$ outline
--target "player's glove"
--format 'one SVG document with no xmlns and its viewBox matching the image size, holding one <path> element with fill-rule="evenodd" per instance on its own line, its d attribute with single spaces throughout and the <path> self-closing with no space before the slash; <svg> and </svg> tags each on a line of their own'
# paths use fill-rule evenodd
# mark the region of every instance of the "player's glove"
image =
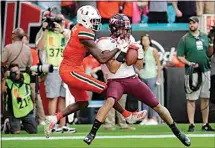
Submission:
<svg viewBox="0 0 215 148">
<path fill-rule="evenodd" d="M 121 52 L 127 53 L 129 45 L 130 44 L 123 39 L 120 39 L 120 36 L 117 40 L 117 46 L 116 44 L 117 48 L 119 48 Z"/>
<path fill-rule="evenodd" d="M 129 45 L 128 49 L 133 49 L 138 50 L 140 47 L 138 43 L 133 43 Z"/>
<path fill-rule="evenodd" d="M 128 50 L 129 43 L 124 40 L 125 39 L 120 39 L 120 36 L 117 40 L 117 43 L 116 47 L 120 49 L 120 51 L 116 58 L 117 61 L 121 63 L 124 63 L 125 61 L 125 57 Z"/>
</svg>

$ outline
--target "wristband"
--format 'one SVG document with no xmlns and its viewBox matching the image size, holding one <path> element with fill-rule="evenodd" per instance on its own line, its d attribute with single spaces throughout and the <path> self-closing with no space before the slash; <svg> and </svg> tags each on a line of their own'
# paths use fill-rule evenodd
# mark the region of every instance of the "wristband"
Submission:
<svg viewBox="0 0 215 148">
<path fill-rule="evenodd" d="M 121 53 L 117 56 L 116 60 L 119 62 L 124 63 L 125 62 L 125 58 L 126 54 L 125 52 L 119 52 Z"/>
</svg>

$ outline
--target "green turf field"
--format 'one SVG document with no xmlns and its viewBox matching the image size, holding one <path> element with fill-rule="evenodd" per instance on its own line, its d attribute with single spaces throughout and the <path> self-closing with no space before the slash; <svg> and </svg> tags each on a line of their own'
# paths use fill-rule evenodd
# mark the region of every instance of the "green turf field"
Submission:
<svg viewBox="0 0 215 148">
<path fill-rule="evenodd" d="M 93 143 L 89 146 L 82 141 L 84 136 L 86 136 L 92 125 L 77 125 L 73 126 L 76 127 L 78 132 L 73 134 L 66 133 L 58 134 L 53 134 L 51 138 L 49 139 L 44 138 L 43 133 L 43 127 L 39 127 L 39 134 L 30 135 L 23 132 L 22 134 L 18 135 L 8 135 L 2 134 L 2 148 L 83 148 L 87 147 L 92 148 L 149 148 L 186 148 L 177 138 L 175 138 L 172 134 L 169 128 L 165 125 L 151 126 L 146 126 L 134 125 L 136 128 L 136 130 L 132 131 L 118 129 L 118 128 L 114 131 L 106 131 L 101 127 L 97 136 Z M 189 147 L 194 148 L 215 148 L 215 133 L 211 132 L 201 132 L 201 125 L 196 125 L 196 131 L 192 133 L 189 133 L 191 138 L 192 145 Z M 188 125 L 184 125 L 180 124 L 179 128 L 186 132 Z M 215 128 L 215 123 L 211 125 Z"/>
</svg>

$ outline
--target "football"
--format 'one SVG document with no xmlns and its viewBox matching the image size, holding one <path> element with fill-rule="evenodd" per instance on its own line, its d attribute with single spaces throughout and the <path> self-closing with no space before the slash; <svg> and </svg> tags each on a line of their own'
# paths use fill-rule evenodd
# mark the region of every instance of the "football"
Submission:
<svg viewBox="0 0 215 148">
<path fill-rule="evenodd" d="M 129 48 L 126 54 L 126 59 L 125 57 L 126 63 L 129 67 L 130 66 L 136 63 L 138 59 L 138 51 L 137 50 L 133 48 Z"/>
</svg>

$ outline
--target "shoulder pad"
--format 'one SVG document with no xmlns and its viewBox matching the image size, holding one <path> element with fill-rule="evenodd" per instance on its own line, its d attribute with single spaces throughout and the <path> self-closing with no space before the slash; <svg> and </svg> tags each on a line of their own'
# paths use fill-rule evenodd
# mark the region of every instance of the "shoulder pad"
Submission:
<svg viewBox="0 0 215 148">
<path fill-rule="evenodd" d="M 96 43 L 98 47 L 99 48 L 103 51 L 110 51 L 116 48 L 116 41 L 110 37 L 103 37 L 99 38 L 96 42 Z"/>
</svg>

